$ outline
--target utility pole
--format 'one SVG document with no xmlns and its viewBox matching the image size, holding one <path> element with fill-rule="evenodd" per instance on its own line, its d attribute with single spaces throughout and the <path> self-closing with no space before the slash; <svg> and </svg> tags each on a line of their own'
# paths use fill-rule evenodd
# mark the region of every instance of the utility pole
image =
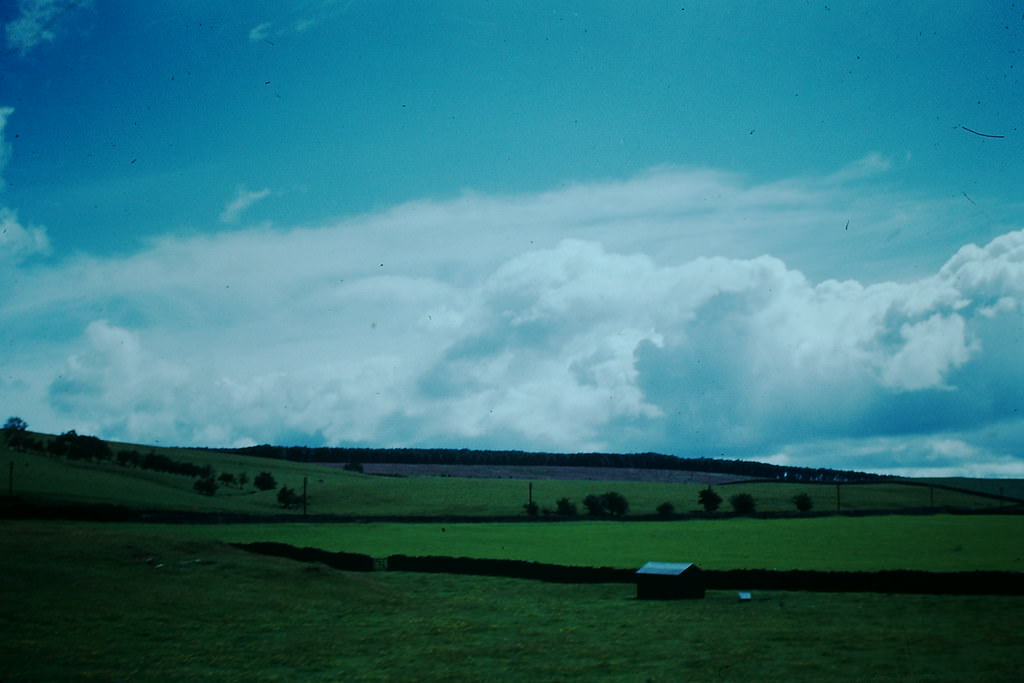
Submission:
<svg viewBox="0 0 1024 683">
<path fill-rule="evenodd" d="M 9 465 L 9 495 L 8 493 L 9 498 L 13 498 L 13 485 L 14 467 L 14 463 L 12 460 Z"/>
<path fill-rule="evenodd" d="M 840 512 L 841 508 L 840 491 L 840 484 L 836 483 L 836 512 Z"/>
<path fill-rule="evenodd" d="M 528 502 L 530 507 L 532 508 L 533 500 L 533 495 L 532 497 L 533 489 L 533 483 L 531 482 L 529 483 L 528 494 Z"/>
<path fill-rule="evenodd" d="M 304 477 L 303 484 L 303 516 L 305 517 L 307 514 L 307 501 L 308 481 L 308 477 Z"/>
</svg>

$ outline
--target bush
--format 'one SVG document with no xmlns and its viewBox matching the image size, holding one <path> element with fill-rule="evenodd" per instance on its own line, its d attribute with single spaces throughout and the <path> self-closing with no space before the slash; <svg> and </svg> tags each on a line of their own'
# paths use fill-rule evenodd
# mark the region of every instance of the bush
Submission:
<svg viewBox="0 0 1024 683">
<path fill-rule="evenodd" d="M 614 516 L 623 516 L 629 511 L 629 505 L 627 499 L 617 492 L 608 492 L 601 496 L 603 506 L 608 513 Z"/>
<path fill-rule="evenodd" d="M 791 498 L 796 507 L 801 513 L 810 511 L 813 506 L 813 501 L 809 495 L 805 493 L 800 493 Z"/>
<path fill-rule="evenodd" d="M 722 501 L 722 497 L 709 486 L 708 487 L 700 491 L 698 497 L 699 502 L 707 512 L 713 512 L 718 509 Z"/>
<path fill-rule="evenodd" d="M 217 484 L 213 477 L 209 476 L 196 480 L 193 485 L 194 490 L 204 495 L 211 496 L 215 495 L 218 488 Z"/>
<path fill-rule="evenodd" d="M 343 470 L 361 473 L 365 470 L 364 469 L 363 464 L 359 462 L 350 462 L 343 465 Z"/>
<path fill-rule="evenodd" d="M 538 516 L 540 510 L 539 506 L 536 502 L 532 501 L 522 505 L 528 516 L 534 517 Z"/>
<path fill-rule="evenodd" d="M 672 503 L 666 501 L 657 507 L 657 513 L 662 517 L 671 517 L 674 513 L 675 509 Z"/>
<path fill-rule="evenodd" d="M 576 504 L 571 501 L 566 497 L 563 497 L 556 502 L 556 514 L 563 516 L 575 516 L 579 513 Z"/>
<path fill-rule="evenodd" d="M 303 497 L 297 494 L 296 491 L 286 486 L 282 486 L 278 493 L 277 498 L 280 505 L 285 508 L 293 508 L 297 507 L 303 503 Z"/>
<path fill-rule="evenodd" d="M 623 516 L 629 511 L 629 505 L 627 499 L 617 492 L 609 492 L 599 495 L 591 494 L 584 498 L 583 503 L 590 515 L 595 516 L 604 516 L 608 515 L 617 516 Z"/>
<path fill-rule="evenodd" d="M 276 481 L 272 475 L 268 472 L 260 472 L 255 478 L 253 482 L 255 487 L 261 491 L 271 490 L 276 488 Z"/>
<path fill-rule="evenodd" d="M 233 473 L 225 472 L 219 475 L 217 479 L 225 486 L 231 486 L 235 485 L 236 481 L 235 475 Z"/>
<path fill-rule="evenodd" d="M 735 495 L 730 498 L 730 503 L 737 514 L 753 514 L 755 511 L 755 501 L 752 495 L 745 493 L 741 493 Z"/>
<path fill-rule="evenodd" d="M 600 516 L 606 513 L 605 512 L 600 497 L 593 494 L 588 494 L 583 500 L 583 504 L 589 514 L 593 516 Z"/>
</svg>

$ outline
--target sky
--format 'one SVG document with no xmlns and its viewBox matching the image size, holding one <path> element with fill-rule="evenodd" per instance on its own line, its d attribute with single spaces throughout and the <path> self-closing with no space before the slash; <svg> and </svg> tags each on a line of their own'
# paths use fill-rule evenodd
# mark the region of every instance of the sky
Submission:
<svg viewBox="0 0 1024 683">
<path fill-rule="evenodd" d="M 712 2 L 262 1 L 5 0 L 0 15 L 0 416 L 22 416 L 32 429 L 163 445 L 242 446 L 254 444 L 480 448 L 567 452 L 657 452 L 908 475 L 1024 477 L 1024 2 Z"/>
</svg>

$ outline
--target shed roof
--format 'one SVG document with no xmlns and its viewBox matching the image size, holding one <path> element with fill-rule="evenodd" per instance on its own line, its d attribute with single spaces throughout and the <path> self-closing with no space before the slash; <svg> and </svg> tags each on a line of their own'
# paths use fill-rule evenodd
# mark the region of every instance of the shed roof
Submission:
<svg viewBox="0 0 1024 683">
<path fill-rule="evenodd" d="M 663 575 L 679 575 L 686 571 L 693 566 L 693 563 L 647 562 L 644 566 L 637 570 L 636 574 Z"/>
</svg>

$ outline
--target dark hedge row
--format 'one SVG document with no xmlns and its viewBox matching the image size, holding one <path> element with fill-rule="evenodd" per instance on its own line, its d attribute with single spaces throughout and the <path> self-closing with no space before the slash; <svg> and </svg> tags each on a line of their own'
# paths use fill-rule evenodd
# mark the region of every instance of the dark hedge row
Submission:
<svg viewBox="0 0 1024 683">
<path fill-rule="evenodd" d="M 989 571 L 957 572 L 934 572 L 903 570 L 864 572 L 744 569 L 740 570 L 703 570 L 701 574 L 707 590 L 768 590 L 834 592 L 861 592 L 954 595 L 1024 595 L 1024 573 Z M 515 560 L 436 556 L 410 556 L 398 554 L 386 558 L 387 570 L 505 577 L 563 583 L 634 583 L 636 571 L 622 568 L 570 566 Z M 373 571 L 375 560 L 366 554 L 334 553 L 314 548 L 299 548 L 285 544 L 265 542 L 234 545 L 248 551 L 308 562 L 320 562 L 331 567 L 355 571 Z"/>
<path fill-rule="evenodd" d="M 247 551 L 260 554 L 281 557 L 308 563 L 317 562 L 338 569 L 352 571 L 373 571 L 375 567 L 374 559 L 368 555 L 355 553 L 337 552 L 331 552 L 316 548 L 308 547 L 301 548 L 282 543 L 272 542 L 256 542 L 252 543 L 237 543 L 231 545 Z"/>
<path fill-rule="evenodd" d="M 387 558 L 387 566 L 389 570 L 493 576 L 539 580 L 562 583 L 630 583 L 634 581 L 634 570 L 620 568 L 569 566 L 517 560 L 435 556 L 416 557 L 403 555 L 392 555 Z"/>
</svg>

